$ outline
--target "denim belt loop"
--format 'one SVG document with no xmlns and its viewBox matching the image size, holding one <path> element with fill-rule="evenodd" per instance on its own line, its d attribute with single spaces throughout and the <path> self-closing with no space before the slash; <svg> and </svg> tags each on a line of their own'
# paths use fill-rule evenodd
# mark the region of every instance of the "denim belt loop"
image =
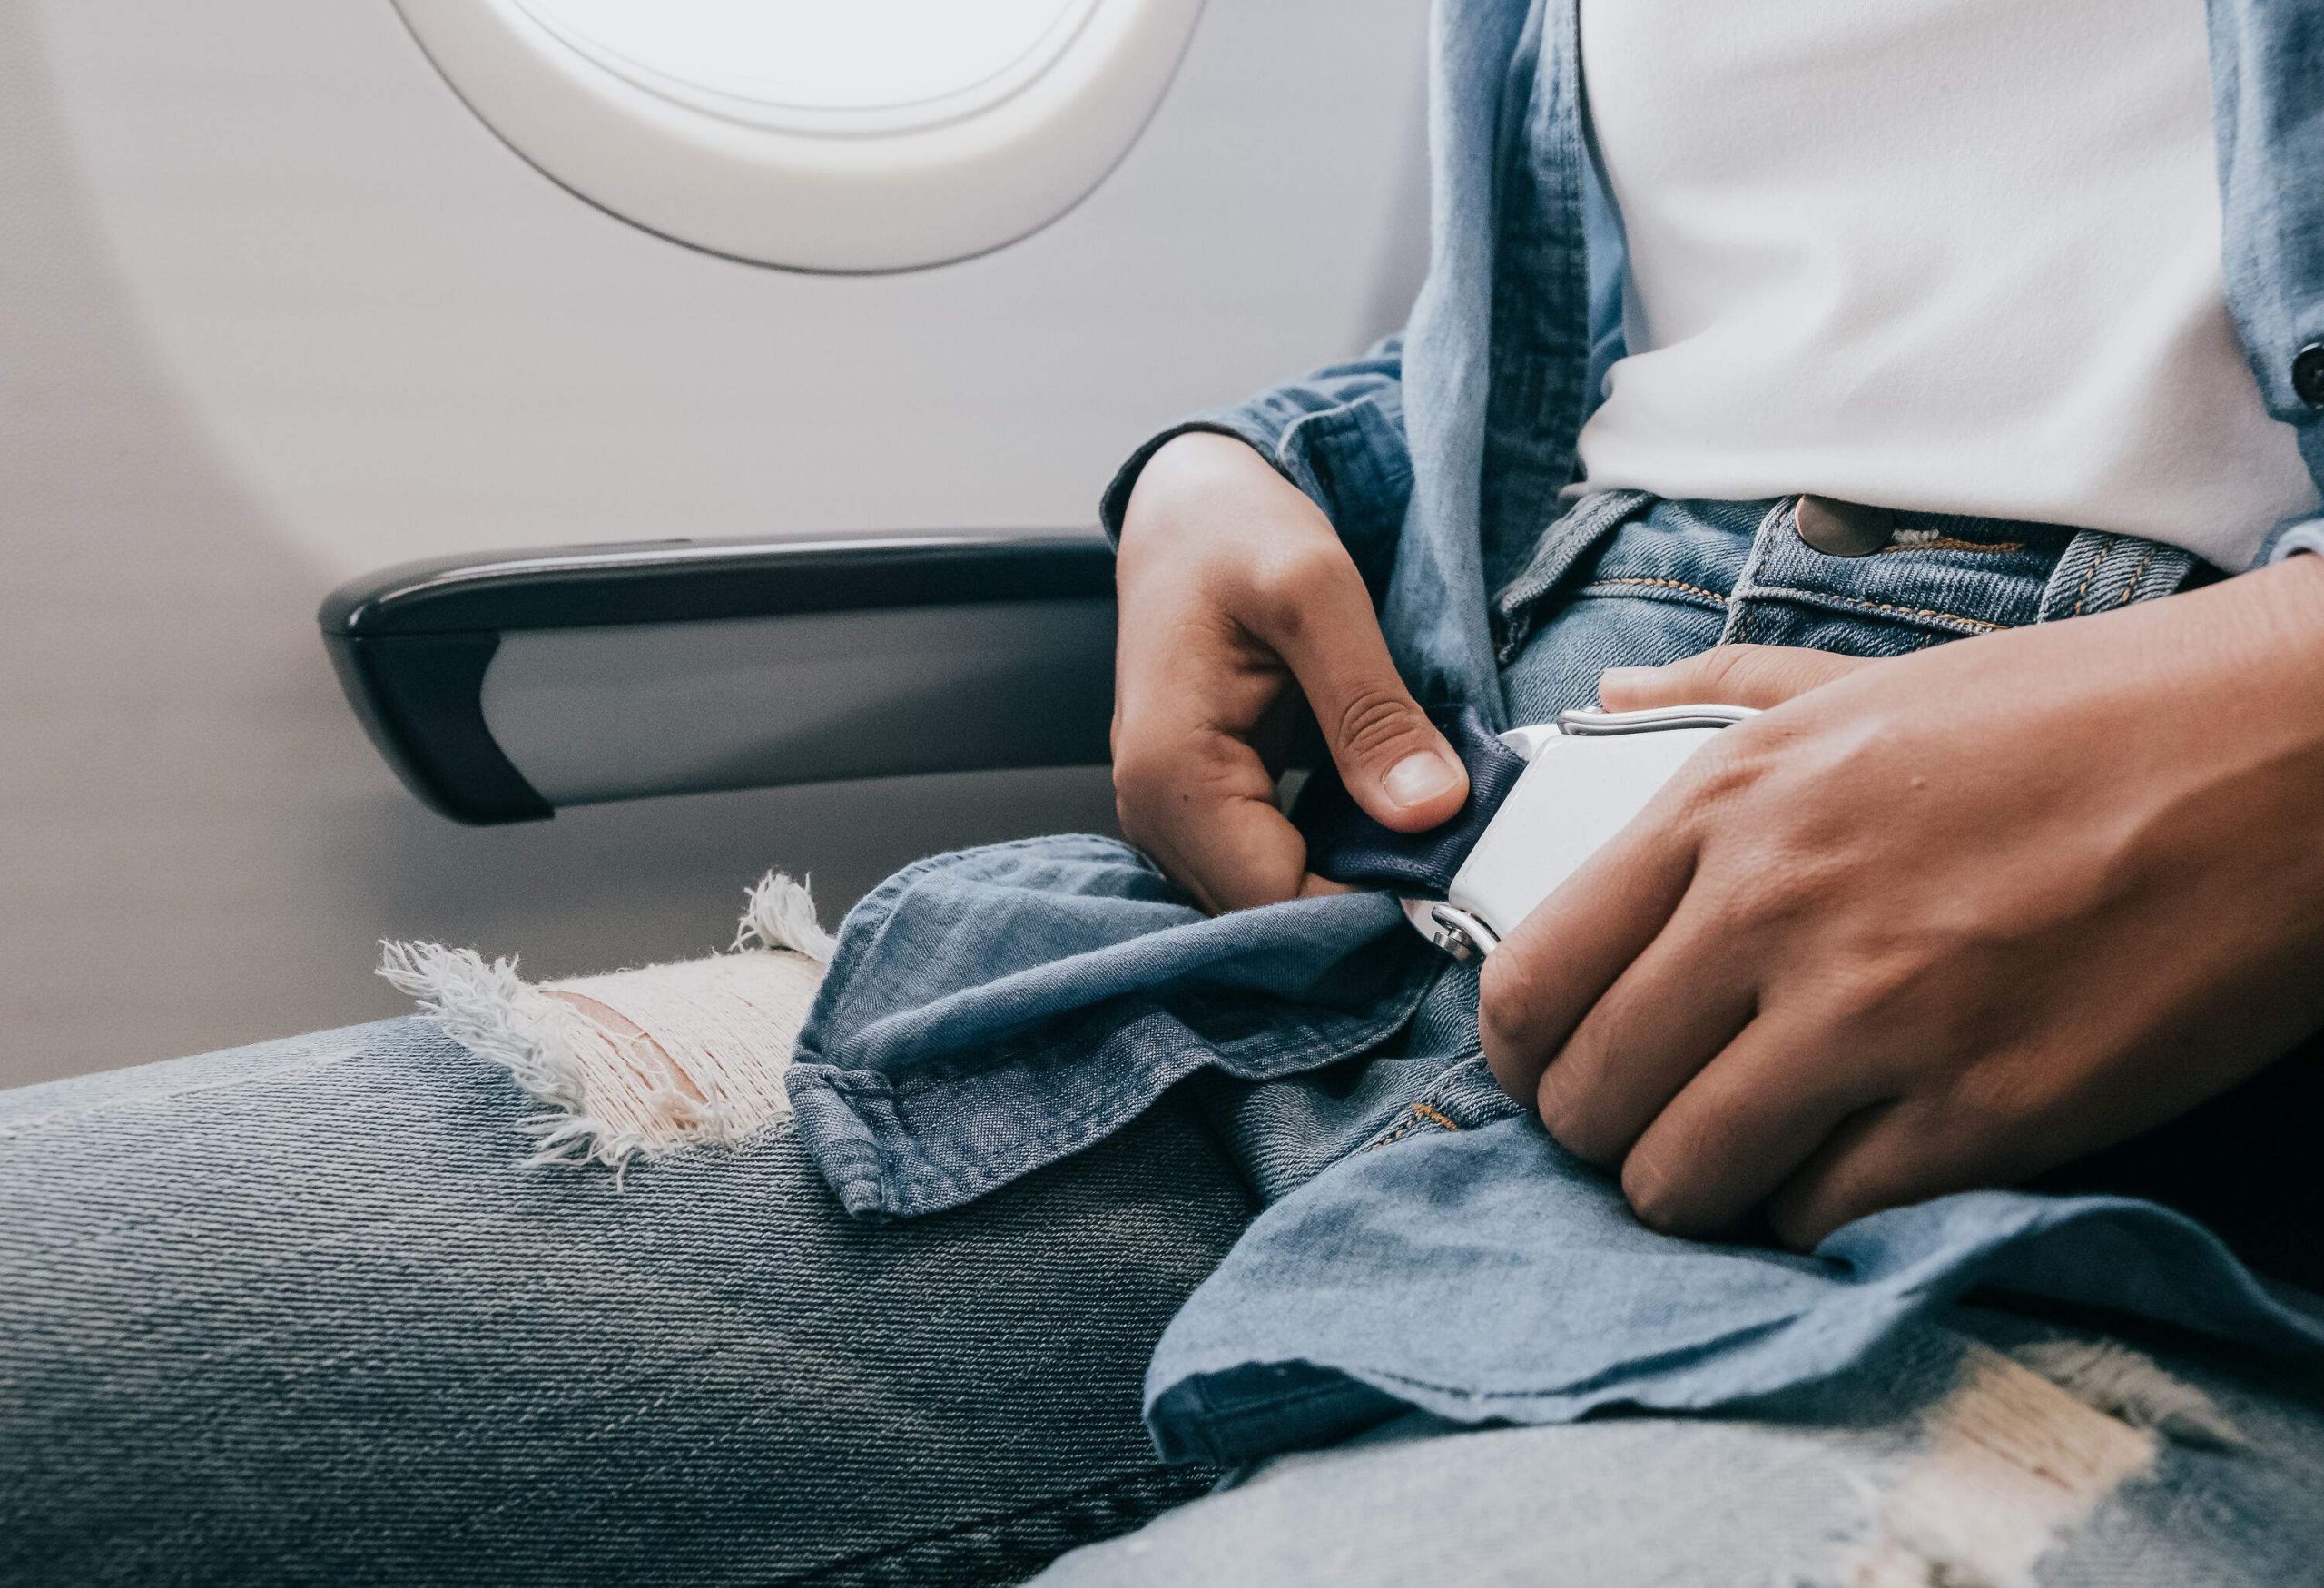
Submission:
<svg viewBox="0 0 2324 1588">
<path fill-rule="evenodd" d="M 2076 532 L 2054 567 L 2044 590 L 2036 622 L 2052 622 L 2119 608 L 2173 593 L 2185 582 L 2196 561 L 2189 551 L 2136 537 L 2093 530 Z"/>
<path fill-rule="evenodd" d="M 1747 643 L 1752 598 L 1758 592 L 1758 577 L 1768 559 L 1772 543 L 1778 538 L 1797 538 L 1797 518 L 1798 497 L 1786 497 L 1776 500 L 1759 520 L 1746 558 L 1730 591 L 1725 621 L 1717 643 L 1722 646 Z"/>
</svg>

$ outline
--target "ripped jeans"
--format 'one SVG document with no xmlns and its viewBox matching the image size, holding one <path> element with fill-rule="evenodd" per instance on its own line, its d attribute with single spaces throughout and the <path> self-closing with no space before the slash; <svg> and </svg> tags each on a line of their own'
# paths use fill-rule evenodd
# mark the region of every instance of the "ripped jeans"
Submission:
<svg viewBox="0 0 2324 1588">
<path fill-rule="evenodd" d="M 893 1142 L 869 1128 L 841 1155 L 822 1150 L 808 1065 L 798 1124 L 610 1173 L 524 1167 L 534 1099 L 424 1021 L 403 1021 L 0 1095 L 0 1583 L 1009 1583 L 1059 1556 L 1055 1581 L 1098 1583 L 1654 1583 L 2280 1584 L 2324 1582 L 2324 1390 L 2314 1357 L 2183 1332 L 2230 1310 L 2295 1331 L 2324 1305 L 2206 1253 L 2144 1322 L 1998 1293 L 1983 1311 L 1926 1298 L 1828 1374 L 1702 1402 L 1610 1397 L 1512 1427 L 1487 1404 L 1366 1402 L 1203 1499 L 1216 1472 L 1157 1461 L 1140 1425 L 1141 1378 L 1166 1328 L 1248 1359 L 1263 1331 L 1344 1321 L 1340 1343 L 1406 1342 L 1458 1364 L 1474 1341 L 1519 1346 L 1460 1290 L 1457 1228 L 1402 1253 L 1332 1195 L 1352 1178 L 1424 1165 L 1416 1198 L 1525 1196 L 1525 1176 L 1462 1157 L 1534 1153 L 1517 1110 L 1463 1077 L 1474 1051 L 1473 981 L 1381 941 L 1414 974 L 1394 1029 L 1324 1065 L 1234 1075 L 1196 1050 L 1274 1028 L 1235 998 L 1144 1027 L 1114 1055 L 1165 1060 L 1105 1129 L 1057 1132 L 1074 1101 L 985 1112 L 995 1073 Z M 1598 498 L 1557 525 L 1501 604 L 1512 708 L 1533 718 L 1588 699 L 1602 666 L 1667 661 L 1727 637 L 1879 654 L 2168 593 L 2187 570 L 2144 544 L 2029 527 L 1907 522 L 1895 551 L 1836 560 L 1800 546 L 1777 504 L 1706 508 Z M 2235 1151 L 2152 1150 L 2122 1169 L 2196 1165 L 2170 1200 L 2223 1227 L 2258 1198 L 2239 1177 L 2313 1162 L 2251 1144 L 2312 1135 L 2316 1113 L 2248 1107 L 2217 1129 Z M 1662 1254 L 1620 1317 L 1541 1343 L 1585 1378 L 1644 1310 L 1674 1317 L 1728 1258 L 1709 1248 Z M 1541 1209 L 1569 1224 L 1568 1279 L 1640 1233 L 1579 1181 Z M 935 1028 L 971 1057 L 997 1047 L 978 1010 L 900 1000 L 899 1062 Z M 1381 985 L 1317 966 L 1307 1012 L 1367 1018 Z M 931 1200 L 883 1225 L 851 1218 L 822 1181 L 860 1205 L 914 1185 Z M 1235 1271 L 1296 1292 L 1297 1315 L 1237 1309 Z M 2130 1274 L 2151 1258 L 2133 1228 L 2083 1258 Z M 1260 1376 L 1221 1382 L 1269 1408 L 1260 1448 L 1285 1445 Z M 1361 1326 L 1386 1294 L 1434 1310 Z M 2267 1268 L 2267 1223 L 2233 1237 Z M 1174 1319 L 1200 1287 L 1229 1303 Z M 2323 1224 L 2280 1218 L 2302 1248 Z"/>
</svg>

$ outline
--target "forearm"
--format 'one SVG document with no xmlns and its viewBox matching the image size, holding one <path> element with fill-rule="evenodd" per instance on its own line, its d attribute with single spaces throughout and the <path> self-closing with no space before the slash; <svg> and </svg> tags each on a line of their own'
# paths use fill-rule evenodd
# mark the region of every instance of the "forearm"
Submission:
<svg viewBox="0 0 2324 1588">
<path fill-rule="evenodd" d="M 2218 725 L 2218 749 L 2230 759 L 2241 759 L 2246 752 L 2280 754 L 2319 779 L 2314 794 L 2324 814 L 2324 556 L 2299 554 L 2153 608 L 2155 651 L 2140 670 L 2163 709 L 2204 713 Z"/>
</svg>

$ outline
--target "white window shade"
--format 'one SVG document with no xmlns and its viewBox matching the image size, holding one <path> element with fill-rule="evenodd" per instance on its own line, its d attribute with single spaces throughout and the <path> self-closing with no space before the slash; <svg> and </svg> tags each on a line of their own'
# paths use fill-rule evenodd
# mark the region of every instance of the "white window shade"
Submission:
<svg viewBox="0 0 2324 1588">
<path fill-rule="evenodd" d="M 1089 0 L 518 0 L 523 11 L 565 42 L 635 84 L 724 113 L 774 125 L 872 130 L 901 131 L 986 107 L 1052 64 L 1094 7 Z"/>
<path fill-rule="evenodd" d="M 1167 88 L 1202 0 L 395 0 L 415 36 L 457 91 L 517 152 L 583 197 L 643 227 L 699 247 L 757 261 L 812 271 L 912 269 L 981 252 L 1023 236 L 1070 208 L 1124 153 Z"/>
</svg>

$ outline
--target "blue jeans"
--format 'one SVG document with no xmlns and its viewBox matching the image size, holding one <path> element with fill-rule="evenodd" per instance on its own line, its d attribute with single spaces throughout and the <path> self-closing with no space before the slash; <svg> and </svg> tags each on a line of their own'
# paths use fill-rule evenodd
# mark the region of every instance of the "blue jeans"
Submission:
<svg viewBox="0 0 2324 1588">
<path fill-rule="evenodd" d="M 2143 1588 L 2324 1583 L 2317 1546 L 2324 1540 L 2324 1392 L 2311 1378 L 2283 1385 L 2221 1354 L 2142 1341 L 2195 1415 L 2122 1441 L 2122 1417 L 2145 1421 L 2135 1408 L 2083 1406 L 2020 1376 L 2017 1363 L 2034 1362 L 2089 1394 L 2093 1369 L 2137 1364 L 2118 1343 L 2019 1317 L 1958 1307 L 1900 1337 L 1877 1364 L 1785 1409 L 1709 1417 L 1635 1413 L 1570 1424 L 1474 1430 L 1416 1412 L 1321 1452 L 1275 1458 L 1128 1537 L 1071 1553 L 1039 1580 L 1041 1588 L 1403 1588 L 1415 1581 L 1481 1588 L 1880 1588 L 1960 1583 Z"/>
<path fill-rule="evenodd" d="M 881 1583 L 1016 1582 L 1073 1544 L 1110 1534 L 1206 1487 L 1213 1474 L 1160 1467 L 1138 1425 L 1138 1376 L 1159 1329 L 1247 1221 L 1250 1198 L 1190 1110 L 1174 1104 L 1059 1174 L 1035 1177 L 959 1215 L 876 1231 L 838 1213 L 791 1131 L 610 1174 L 525 1167 L 532 1099 L 422 1020 L 408 1019 L 0 1093 L 0 1584 L 221 1583 Z"/>
<path fill-rule="evenodd" d="M 1252 1205 L 1201 1120 L 1169 1105 L 1105 1146 L 952 1216 L 868 1231 L 834 1209 L 793 1135 L 634 1169 L 618 1193 L 604 1172 L 524 1169 L 526 1096 L 420 1021 L 405 1020 L 0 1094 L 0 1583 L 1005 1583 L 1187 1499 L 1145 1532 L 1060 1562 L 1059 1583 L 1295 1584 L 1847 1583 L 1852 1550 L 1926 1434 L 1923 1408 L 1941 1396 L 1923 1359 L 1964 1327 L 2008 1344 L 1992 1320 L 1949 1314 L 1837 1388 L 1854 1404 L 1705 1417 L 1632 1415 L 1478 1433 L 1415 1413 L 1328 1453 L 1273 1463 L 1206 1501 L 1212 1474 L 1157 1466 L 1138 1427 L 1137 1378 L 1162 1324 L 1235 1239 Z M 2307 1378 L 2221 1351 L 2140 1340 L 2177 1379 L 2208 1393 L 2246 1441 L 2225 1448 L 2163 1439 L 2153 1475 L 2125 1483 L 2063 1541 L 2043 1582 L 2288 1588 L 2324 1553 L 2324 1395 Z"/>
<path fill-rule="evenodd" d="M 0 1097 L 0 1582 L 1005 1582 L 1201 1491 L 1208 1473 L 1155 1462 L 1139 1426 L 1139 1377 L 1167 1328 L 1146 1395 L 1170 1455 L 1244 1458 L 1334 1440 L 1057 1569 L 1072 1581 L 1298 1581 L 1288 1541 L 1341 1551 L 1334 1581 L 1404 1581 L 1432 1559 L 1472 1580 L 1689 1582 L 1728 1561 L 1805 1582 L 1845 1581 L 1887 1529 L 1960 1581 L 2059 1534 L 2053 1581 L 2188 1581 L 2152 1540 L 2196 1525 L 2208 1580 L 2273 1586 L 2324 1551 L 2312 1298 L 2256 1281 L 2202 1228 L 2151 1205 L 2030 1197 L 1930 1204 L 1815 1259 L 1655 1238 L 1555 1150 L 1476 1066 L 1473 977 L 1436 962 L 1372 900 L 1207 922 L 1119 845 L 1078 839 L 916 867 L 851 922 L 800 1082 L 800 1128 L 610 1177 L 521 1167 L 528 1099 L 422 1021 L 399 1021 Z M 1854 562 L 1807 551 L 1777 504 L 1695 506 L 1600 497 L 1553 525 L 1499 604 L 1504 688 L 1525 718 L 1589 700 L 1602 666 L 1672 659 L 1727 636 L 1880 654 L 2168 593 L 2189 571 L 2158 547 L 2025 525 L 1911 523 L 1923 543 Z M 2104 1337 L 2056 1314 L 2062 1294 L 2214 1331 L 2210 1342 L 2134 1336 L 2177 1387 L 2207 1391 L 2228 1431 L 2160 1393 L 2077 1384 L 2104 1421 L 2085 1509 L 2038 1516 L 2009 1539 L 1946 1540 L 1915 1486 L 1958 1442 L 1957 1392 L 1991 1353 Z M 892 907 L 918 888 L 956 905 L 990 959 L 964 979 L 945 918 Z M 1946 1298 L 1978 1277 L 2007 1286 L 2015 1317 L 1967 1316 Z M 1688 1485 L 1719 1502 L 1680 1530 L 1652 1504 Z M 2142 1455 L 2113 1427 L 2177 1419 Z M 2291 1159 L 2215 1163 L 2214 1188 Z M 2151 1575 L 2102 1576 L 2141 1548 Z"/>
</svg>

